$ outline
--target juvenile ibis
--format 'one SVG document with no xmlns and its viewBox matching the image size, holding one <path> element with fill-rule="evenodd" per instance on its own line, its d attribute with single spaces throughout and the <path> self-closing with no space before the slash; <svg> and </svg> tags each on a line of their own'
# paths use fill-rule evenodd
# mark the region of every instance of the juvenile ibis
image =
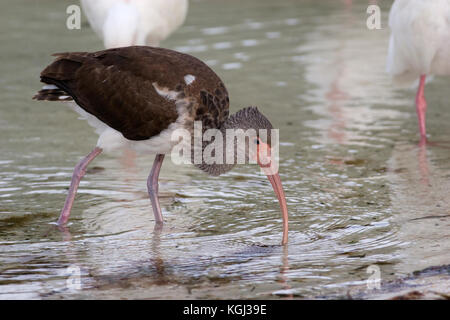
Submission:
<svg viewBox="0 0 450 320">
<path fill-rule="evenodd" d="M 426 77 L 431 74 L 440 75 L 450 75 L 450 0 L 395 0 L 391 8 L 389 18 L 389 24 L 391 31 L 387 62 L 387 70 L 394 78 L 394 82 L 408 84 L 420 79 L 415 101 L 421 139 L 420 144 L 425 145 L 427 141 L 426 134 L 426 113 L 427 105 L 424 93 Z"/>
<path fill-rule="evenodd" d="M 283 225 L 282 244 L 286 244 L 288 239 L 288 214 L 286 201 L 280 178 L 273 165 L 275 160 L 271 151 L 274 145 L 271 136 L 272 123 L 255 107 L 247 107 L 229 116 L 229 100 L 227 91 L 222 81 L 206 64 L 191 56 L 167 49 L 141 46 L 131 46 L 90 53 L 84 52 L 55 53 L 56 59 L 41 72 L 41 81 L 46 84 L 33 98 L 38 100 L 61 101 L 73 101 L 68 103 L 95 128 L 99 136 L 96 147 L 76 165 L 67 197 L 58 221 L 59 226 L 67 223 L 79 183 L 84 174 L 89 163 L 103 151 L 119 154 L 123 148 L 132 148 L 138 153 L 148 153 L 157 155 L 147 181 L 147 187 L 157 225 L 162 225 L 163 219 L 158 197 L 158 177 L 165 155 L 170 153 L 176 144 L 171 137 L 176 130 L 184 129 L 190 135 L 194 137 L 196 124 L 200 123 L 203 131 L 210 129 L 222 133 L 224 151 L 223 155 L 232 150 L 240 149 L 238 139 L 229 139 L 225 131 L 229 129 L 250 133 L 244 144 L 255 148 L 245 148 L 245 162 L 252 160 L 259 164 L 271 183 L 278 199 L 282 213 Z M 217 176 L 232 169 L 239 160 L 236 156 L 224 161 L 207 162 L 201 157 L 194 165 L 208 174 Z M 198 148 L 191 148 L 191 160 Z M 267 136 L 260 135 L 261 130 L 267 130 Z M 200 147 L 203 151 L 208 145 L 203 142 Z"/>
<path fill-rule="evenodd" d="M 183 23 L 186 17 L 188 6 L 188 0 L 81 0 L 83 10 L 92 28 L 103 41 L 105 48 L 110 48 L 137 45 L 142 45 L 159 46 L 160 41 L 165 39 Z"/>
</svg>

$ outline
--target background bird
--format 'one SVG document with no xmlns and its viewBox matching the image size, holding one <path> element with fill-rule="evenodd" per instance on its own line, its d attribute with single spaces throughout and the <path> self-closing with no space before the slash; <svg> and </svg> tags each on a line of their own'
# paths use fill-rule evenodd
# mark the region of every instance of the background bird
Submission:
<svg viewBox="0 0 450 320">
<path fill-rule="evenodd" d="M 199 148 L 191 148 L 189 156 L 197 167 L 209 174 L 216 176 L 231 170 L 238 161 L 237 151 L 244 147 L 245 155 L 245 162 L 254 161 L 258 163 L 269 179 L 279 200 L 283 218 L 283 244 L 287 243 L 288 235 L 288 212 L 284 193 L 273 155 L 271 133 L 272 125 L 266 117 L 260 113 L 256 107 L 244 108 L 229 117 L 229 100 L 227 91 L 222 81 L 206 64 L 191 56 L 167 49 L 138 46 L 111 49 L 92 53 L 82 52 L 56 53 L 57 59 L 41 72 L 41 81 L 47 84 L 35 95 L 34 99 L 56 101 L 74 101 L 70 105 L 94 127 L 99 135 L 97 145 L 92 152 L 79 162 L 75 168 L 69 192 L 58 222 L 61 226 L 68 221 L 79 183 L 84 174 L 89 163 L 104 150 L 116 154 L 125 148 L 131 148 L 140 153 L 157 154 L 147 182 L 148 191 L 157 224 L 163 224 L 163 219 L 158 197 L 158 177 L 164 158 L 178 142 L 171 137 L 179 130 L 184 130 L 192 140 L 185 143 L 191 146 L 195 138 L 195 124 L 201 123 L 201 134 L 210 129 L 220 132 L 223 139 L 223 161 L 209 162 L 201 156 L 199 162 L 194 161 Z M 244 142 L 244 146 L 238 143 L 238 139 L 229 139 L 227 135 L 229 129 L 253 130 Z M 210 145 L 204 141 L 200 146 L 202 153 Z M 232 150 L 234 156 L 230 161 L 226 156 Z M 259 130 L 267 130 L 266 138 Z"/>
<path fill-rule="evenodd" d="M 93 29 L 103 40 L 105 48 L 110 48 L 134 45 L 143 45 L 158 46 L 161 41 L 165 39 L 181 25 L 182 25 L 186 17 L 188 6 L 188 0 L 81 0 L 82 7 L 89 22 Z"/>
<path fill-rule="evenodd" d="M 427 105 L 424 93 L 426 77 L 433 74 L 438 75 L 450 75 L 450 0 L 396 0 L 391 7 L 389 19 L 389 25 L 391 29 L 391 34 L 387 62 L 387 70 L 393 77 L 396 83 L 403 84 L 411 84 L 419 78 L 419 84 L 416 96 L 416 109 L 421 137 L 420 145 L 427 143 L 426 132 L 426 113 Z"/>
</svg>

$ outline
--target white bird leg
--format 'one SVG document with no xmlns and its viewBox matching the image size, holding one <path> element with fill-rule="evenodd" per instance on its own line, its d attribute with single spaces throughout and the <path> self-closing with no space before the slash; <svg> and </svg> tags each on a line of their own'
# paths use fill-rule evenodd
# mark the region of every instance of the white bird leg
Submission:
<svg viewBox="0 0 450 320">
<path fill-rule="evenodd" d="M 424 91 L 426 75 L 421 75 L 420 80 L 420 82 L 416 97 L 416 110 L 418 118 L 419 127 L 421 138 L 420 143 L 421 145 L 426 144 L 426 113 L 427 105 L 424 93 Z"/>
<path fill-rule="evenodd" d="M 70 187 L 69 192 L 65 201 L 65 203 L 58 220 L 58 224 L 62 225 L 66 224 L 69 218 L 78 187 L 81 180 L 84 175 L 85 175 L 87 167 L 92 160 L 102 152 L 102 148 L 96 147 L 84 158 L 76 165 L 73 174 Z"/>
<path fill-rule="evenodd" d="M 163 225 L 163 219 L 159 201 L 158 194 L 158 180 L 160 171 L 164 158 L 165 154 L 157 154 L 154 161 L 152 169 L 149 176 L 147 180 L 147 186 L 149 195 L 152 205 L 155 218 L 156 225 Z"/>
</svg>

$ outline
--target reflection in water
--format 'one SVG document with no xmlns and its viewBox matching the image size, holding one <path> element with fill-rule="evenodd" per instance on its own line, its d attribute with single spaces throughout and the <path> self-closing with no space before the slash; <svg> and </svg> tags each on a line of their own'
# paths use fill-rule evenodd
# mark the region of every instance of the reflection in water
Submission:
<svg viewBox="0 0 450 320">
<path fill-rule="evenodd" d="M 391 89 L 385 70 L 383 57 L 387 43 L 388 30 L 371 31 L 366 28 L 361 30 L 362 21 L 358 21 L 352 10 L 341 16 L 344 27 L 335 32 L 336 26 L 328 24 L 320 19 L 316 30 L 307 34 L 308 43 L 298 47 L 298 52 L 305 53 L 305 57 L 299 61 L 306 66 L 306 79 L 316 87 L 304 93 L 313 95 L 307 98 L 313 101 L 312 111 L 321 116 L 317 121 L 307 121 L 306 125 L 319 130 L 323 132 L 322 143 L 356 144 L 365 143 L 372 146 L 376 145 L 381 146 L 380 141 L 384 136 L 374 137 L 373 132 L 389 129 L 390 123 L 384 119 L 395 119 L 403 116 L 396 110 L 390 107 L 373 109 L 372 105 L 388 101 L 392 104 L 402 103 L 403 99 L 396 98 L 396 92 Z M 317 38 L 329 37 L 327 42 L 318 42 Z M 356 35 L 355 30 L 359 31 Z"/>
<path fill-rule="evenodd" d="M 126 174 L 124 175 L 125 177 L 125 182 L 133 182 L 133 180 L 136 180 L 137 173 L 138 173 L 136 164 L 137 158 L 136 152 L 133 150 L 125 148 L 123 152 L 123 155 L 121 155 L 120 160 L 122 166 L 122 170 L 124 170 Z M 129 178 L 131 175 L 131 179 Z"/>
<path fill-rule="evenodd" d="M 166 279 L 167 275 L 165 271 L 165 265 L 160 248 L 161 239 L 161 235 L 163 230 L 163 226 L 159 224 L 155 224 L 152 239 L 152 250 L 153 262 L 157 277 L 157 283 L 165 283 L 169 280 Z"/>
</svg>

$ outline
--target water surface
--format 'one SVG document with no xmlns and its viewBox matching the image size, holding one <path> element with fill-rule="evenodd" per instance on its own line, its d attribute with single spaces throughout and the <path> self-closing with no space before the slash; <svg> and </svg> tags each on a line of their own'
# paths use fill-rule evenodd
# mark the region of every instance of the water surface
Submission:
<svg viewBox="0 0 450 320">
<path fill-rule="evenodd" d="M 165 160 L 160 179 L 161 204 L 166 222 L 163 232 L 154 232 L 153 215 L 146 191 L 146 180 L 154 157 L 140 157 L 133 164 L 122 157 L 103 155 L 96 159 L 80 187 L 68 228 L 60 231 L 54 225 L 63 204 L 74 165 L 95 146 L 97 137 L 87 123 L 62 104 L 32 101 L 31 97 L 40 87 L 38 74 L 51 60 L 51 52 L 101 50 L 103 45 L 84 21 L 81 30 L 66 30 L 65 25 L 67 0 L 8 0 L 1 3 L 0 33 L 2 62 L 0 71 L 0 299 L 27 298 L 275 298 L 344 296 L 349 285 L 366 283 L 368 265 L 379 266 L 382 279 L 388 280 L 428 266 L 450 263 L 449 207 L 450 149 L 443 147 L 417 148 L 418 132 L 414 109 L 414 90 L 395 89 L 384 71 L 389 33 L 386 22 L 390 3 L 382 3 L 382 30 L 366 29 L 366 1 L 355 1 L 349 6 L 343 1 L 248 0 L 244 1 L 214 0 L 191 1 L 187 22 L 161 46 L 191 54 L 207 62 L 226 83 L 230 96 L 232 112 L 249 105 L 257 105 L 280 131 L 280 173 L 286 194 L 290 216 L 289 245 L 280 247 L 282 227 L 278 203 L 269 183 L 255 166 L 242 166 L 221 177 L 212 178 L 190 166 L 177 166 Z M 446 143 L 450 134 L 448 106 L 450 78 L 437 77 L 427 86 L 429 139 Z M 66 285 L 74 270 L 81 272 L 81 290 Z"/>
</svg>

